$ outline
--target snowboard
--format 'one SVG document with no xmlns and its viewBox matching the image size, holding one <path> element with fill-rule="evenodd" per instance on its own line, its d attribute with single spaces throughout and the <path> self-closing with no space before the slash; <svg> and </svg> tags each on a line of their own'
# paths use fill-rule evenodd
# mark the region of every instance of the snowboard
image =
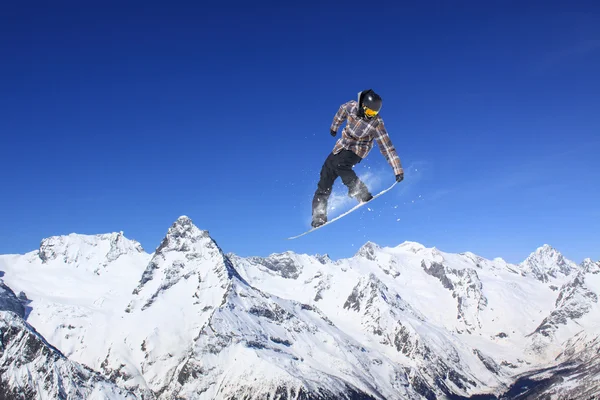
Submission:
<svg viewBox="0 0 600 400">
<path fill-rule="evenodd" d="M 362 202 L 358 204 L 349 210 L 342 214 L 315 228 L 311 228 L 311 229 L 303 233 L 296 236 L 289 237 L 288 240 L 295 239 L 310 233 L 332 223 L 353 212 L 363 206 L 371 202 L 380 196 L 392 189 L 398 182 L 394 182 L 391 186 L 375 195 L 372 199 L 366 202 Z"/>
</svg>

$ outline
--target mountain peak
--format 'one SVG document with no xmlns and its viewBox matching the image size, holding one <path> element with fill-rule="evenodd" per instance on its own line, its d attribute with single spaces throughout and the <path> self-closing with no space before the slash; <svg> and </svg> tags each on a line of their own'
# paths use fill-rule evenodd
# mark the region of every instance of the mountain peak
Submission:
<svg viewBox="0 0 600 400">
<path fill-rule="evenodd" d="M 536 250 L 529 255 L 525 262 L 530 261 L 542 261 L 550 259 L 555 260 L 562 258 L 562 254 L 552 246 L 548 244 L 544 244 L 536 249 Z"/>
<path fill-rule="evenodd" d="M 596 274 L 600 273 L 600 260 L 599 262 L 595 262 L 590 259 L 591 258 L 586 258 L 581 264 L 581 268 L 585 273 L 589 273 Z"/>
<path fill-rule="evenodd" d="M 169 251 L 187 251 L 191 248 L 193 244 L 198 242 L 202 239 L 206 238 L 210 238 L 208 231 L 204 231 L 197 228 L 189 217 L 182 215 L 169 228 L 165 237 L 159 246 L 156 250 L 156 253 L 159 253 Z"/>
<path fill-rule="evenodd" d="M 376 259 L 376 252 L 380 250 L 382 248 L 374 242 L 368 241 L 360 248 L 356 255 L 364 257 L 372 261 Z"/>
<path fill-rule="evenodd" d="M 553 247 L 547 244 L 544 244 L 528 256 L 526 260 L 521 263 L 521 266 L 525 272 L 530 272 L 538 279 L 544 282 L 548 281 L 549 277 L 557 278 L 559 274 L 566 276 L 570 274 L 576 266 L 574 263 L 564 258 L 562 254 Z"/>
<path fill-rule="evenodd" d="M 144 302 L 142 310 L 151 306 L 160 295 L 173 292 L 170 288 L 179 285 L 177 292 L 185 290 L 189 291 L 189 297 L 198 299 L 207 292 L 203 287 L 212 287 L 219 291 L 226 288 L 230 279 L 234 276 L 239 277 L 228 258 L 207 231 L 201 230 L 195 226 L 190 218 L 182 216 L 173 223 L 147 266 L 133 294 L 140 295 L 128 307 L 126 311 L 130 312 L 135 308 L 137 303 Z M 198 305 L 201 303 L 199 299 L 193 304 Z M 200 285 L 193 283 L 197 281 Z"/>
<path fill-rule="evenodd" d="M 559 254 L 560 254 L 554 247 L 548 244 L 544 244 L 540 247 L 538 247 L 534 253 L 541 254 L 550 254 L 550 255 L 558 253 Z"/>
<path fill-rule="evenodd" d="M 68 235 L 47 237 L 41 241 L 38 255 L 43 263 L 47 263 L 53 260 L 60 260 L 67 264 L 77 264 L 84 261 L 88 262 L 93 259 L 100 263 L 115 261 L 120 255 L 141 253 L 145 252 L 140 243 L 134 240 L 127 239 L 122 232 L 113 233 L 90 235 L 78 234 L 72 233 Z"/>
<path fill-rule="evenodd" d="M 192 221 L 189 217 L 185 215 L 182 215 L 174 222 L 184 224 L 192 223 Z"/>
<path fill-rule="evenodd" d="M 197 229 L 197 228 L 194 224 L 191 218 L 187 217 L 189 216 L 181 215 L 183 216 L 178 217 L 176 221 L 172 224 L 169 230 L 169 233 L 185 232 L 189 232 L 195 228 Z"/>
<path fill-rule="evenodd" d="M 417 242 L 409 241 L 405 241 L 396 247 L 396 248 L 415 253 L 425 249 L 427 248 L 423 245 Z"/>
</svg>

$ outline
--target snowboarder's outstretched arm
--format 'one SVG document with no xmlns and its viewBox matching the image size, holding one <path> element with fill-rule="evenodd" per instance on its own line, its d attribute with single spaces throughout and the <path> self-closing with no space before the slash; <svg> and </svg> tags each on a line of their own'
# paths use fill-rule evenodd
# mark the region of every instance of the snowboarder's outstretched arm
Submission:
<svg viewBox="0 0 600 400">
<path fill-rule="evenodd" d="M 375 139 L 381 152 L 387 161 L 393 169 L 395 174 L 398 180 L 398 175 L 402 175 L 402 179 L 404 174 L 402 165 L 400 159 L 384 125 L 383 121 L 380 121 L 376 129 Z"/>
<path fill-rule="evenodd" d="M 353 101 L 350 101 L 341 105 L 338 111 L 335 115 L 330 129 L 331 133 L 334 137 L 342 123 L 347 119 L 349 113 L 352 106 Z"/>
</svg>

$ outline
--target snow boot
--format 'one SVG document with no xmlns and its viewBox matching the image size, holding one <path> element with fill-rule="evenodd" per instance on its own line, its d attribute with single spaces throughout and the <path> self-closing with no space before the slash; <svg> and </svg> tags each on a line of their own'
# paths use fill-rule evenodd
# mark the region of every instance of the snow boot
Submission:
<svg viewBox="0 0 600 400">
<path fill-rule="evenodd" d="M 357 198 L 360 202 L 367 202 L 373 199 L 373 197 L 371 193 L 370 192 L 366 192 L 359 197 L 358 195 Z"/>
<path fill-rule="evenodd" d="M 324 214 L 317 213 L 313 215 L 311 226 L 314 228 L 316 228 L 326 223 L 327 221 L 327 216 Z"/>
</svg>

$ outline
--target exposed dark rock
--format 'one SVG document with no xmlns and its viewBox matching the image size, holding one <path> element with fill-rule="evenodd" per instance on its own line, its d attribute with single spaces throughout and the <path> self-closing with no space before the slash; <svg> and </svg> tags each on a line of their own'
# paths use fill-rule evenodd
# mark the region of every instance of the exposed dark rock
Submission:
<svg viewBox="0 0 600 400">
<path fill-rule="evenodd" d="M 25 307 L 22 302 L 14 293 L 9 287 L 5 285 L 2 279 L 0 279 L 0 311 L 8 311 L 13 312 L 22 318 L 25 318 Z"/>
<path fill-rule="evenodd" d="M 573 280 L 563 286 L 555 303 L 556 309 L 552 311 L 530 335 L 539 334 L 545 337 L 549 337 L 557 330 L 559 325 L 565 325 L 570 320 L 574 320 L 580 318 L 591 310 L 592 304 L 598 302 L 598 295 L 585 286 L 585 272 L 580 272 Z"/>
<path fill-rule="evenodd" d="M 249 313 L 258 316 L 266 318 L 276 322 L 282 323 L 286 320 L 293 318 L 294 316 L 289 313 L 285 310 L 280 307 L 276 304 L 265 304 L 263 307 L 253 306 L 248 310 Z"/>
<path fill-rule="evenodd" d="M 63 399 L 87 398 L 94 392 L 109 390 L 113 396 L 106 392 L 107 398 L 129 399 L 133 400 L 137 397 L 132 393 L 117 387 L 112 380 L 106 378 L 84 366 L 70 361 L 57 349 L 49 344 L 37 331 L 15 313 L 0 310 L 0 400 L 6 400 L 50 398 Z M 19 376 L 18 382 L 14 382 L 14 376 Z"/>
<path fill-rule="evenodd" d="M 485 355 L 480 351 L 478 349 L 474 349 L 473 351 L 481 361 L 486 368 L 491 372 L 497 375 L 500 371 L 500 366 L 490 357 Z"/>
<path fill-rule="evenodd" d="M 377 253 L 381 248 L 376 244 L 371 242 L 367 242 L 366 244 L 361 247 L 357 253 L 357 256 L 363 257 L 367 259 L 367 260 L 374 261 L 377 259 Z"/>
<path fill-rule="evenodd" d="M 275 343 L 284 345 L 289 347 L 290 346 L 293 344 L 288 340 L 275 337 L 270 337 L 270 340 Z"/>
<path fill-rule="evenodd" d="M 282 277 L 288 279 L 297 279 L 302 271 L 301 265 L 297 264 L 289 254 L 285 253 L 281 254 L 275 254 L 266 258 L 256 257 L 251 257 L 247 259 L 253 263 L 258 264 L 264 267 Z"/>
<path fill-rule="evenodd" d="M 432 262 L 430 266 L 428 267 L 424 260 L 420 263 L 422 267 L 426 273 L 439 279 L 444 287 L 450 290 L 454 290 L 454 286 L 450 280 L 446 275 L 444 264 L 436 262 Z"/>
</svg>

